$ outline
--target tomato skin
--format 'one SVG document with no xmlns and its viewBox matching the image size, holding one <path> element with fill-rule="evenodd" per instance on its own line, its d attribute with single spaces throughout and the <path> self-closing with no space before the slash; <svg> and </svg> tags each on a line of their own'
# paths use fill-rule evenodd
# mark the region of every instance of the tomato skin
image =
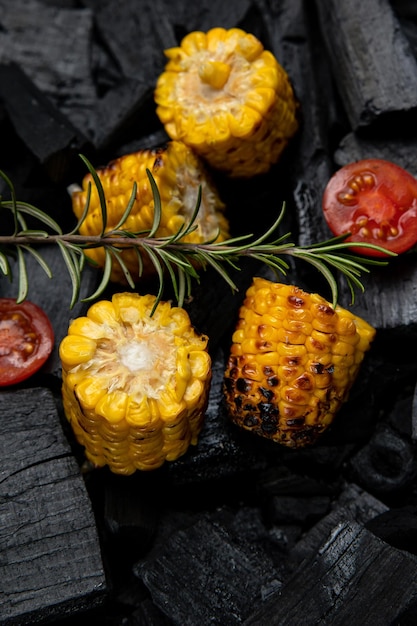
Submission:
<svg viewBox="0 0 417 626">
<path fill-rule="evenodd" d="M 382 159 L 365 159 L 345 165 L 334 174 L 326 186 L 322 200 L 323 214 L 330 229 L 335 236 L 351 233 L 346 242 L 371 243 L 384 248 L 389 251 L 400 254 L 412 248 L 417 242 L 417 179 L 398 165 Z M 385 257 L 389 255 L 378 251 L 361 247 L 351 249 L 360 254 L 377 257 Z"/>
<path fill-rule="evenodd" d="M 51 354 L 54 343 L 54 332 L 51 324 L 45 312 L 34 303 L 27 300 L 17 304 L 16 299 L 10 298 L 0 298 L 0 387 L 16 384 L 25 380 L 39 370 Z"/>
</svg>

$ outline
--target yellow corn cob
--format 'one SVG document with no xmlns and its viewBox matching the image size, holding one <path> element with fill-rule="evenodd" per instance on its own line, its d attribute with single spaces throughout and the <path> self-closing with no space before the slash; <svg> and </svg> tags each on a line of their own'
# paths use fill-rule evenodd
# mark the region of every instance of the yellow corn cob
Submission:
<svg viewBox="0 0 417 626">
<path fill-rule="evenodd" d="M 336 413 L 344 402 L 357 375 L 365 353 L 369 348 L 376 331 L 365 321 L 339 306 L 335 308 L 318 294 L 308 294 L 295 286 L 276 283 L 256 277 L 247 292 L 241 308 L 226 369 L 224 390 L 232 421 L 245 429 L 293 448 L 313 443 L 332 422 Z"/>
<path fill-rule="evenodd" d="M 139 470 L 151 470 L 159 467 L 166 461 L 173 461 L 185 453 L 191 443 L 195 445 L 203 423 L 211 378 L 211 361 L 207 349 L 208 337 L 197 333 L 191 325 L 187 311 L 160 301 L 152 317 L 150 314 L 155 302 L 155 296 L 120 293 L 113 296 L 112 301 L 102 300 L 92 305 L 85 316 L 72 320 L 67 335 L 60 344 L 60 356 L 62 364 L 62 390 L 64 410 L 79 443 L 85 447 L 86 457 L 97 467 L 108 465 L 114 473 L 127 475 Z"/>
<path fill-rule="evenodd" d="M 231 177 L 248 177 L 267 172 L 273 164 L 277 162 L 288 142 L 298 129 L 298 105 L 288 76 L 271 52 L 267 51 L 256 37 L 238 28 L 214 28 L 205 33 L 198 31 L 188 33 L 179 46 L 164 51 L 169 60 L 157 81 L 154 96 L 157 107 L 156 112 L 171 139 L 181 140 L 192 148 L 214 168 L 224 171 Z"/>
<path fill-rule="evenodd" d="M 106 198 L 107 212 L 107 223 L 106 232 L 115 228 L 127 207 L 134 183 L 137 183 L 136 199 L 130 215 L 121 228 L 134 232 L 150 229 L 153 223 L 154 205 L 152 190 L 146 171 L 150 170 L 157 185 L 161 197 L 162 211 L 160 226 L 155 236 L 160 237 L 170 236 L 177 232 L 182 225 L 190 220 L 196 206 L 199 187 L 202 193 L 200 209 L 196 222 L 197 229 L 185 237 L 183 241 L 198 243 L 213 238 L 218 234 L 217 241 L 222 241 L 229 236 L 228 223 L 224 214 L 225 207 L 199 158 L 183 142 L 168 142 L 165 148 L 139 151 L 119 158 L 111 162 L 108 166 L 96 169 L 98 176 L 102 184 Z M 102 216 L 97 189 L 89 172 L 83 179 L 82 188 L 74 190 L 71 195 L 73 210 L 78 220 L 82 216 L 86 202 L 88 185 L 91 182 L 91 197 L 87 216 L 80 228 L 80 235 L 99 235 L 102 229 Z M 122 249 L 121 255 L 135 282 L 139 277 L 138 257 L 134 249 Z M 86 254 L 102 268 L 105 261 L 105 251 L 103 247 L 87 249 Z M 125 283 L 124 273 L 116 261 L 112 266 L 111 281 Z M 142 257 L 144 266 L 141 276 L 147 277 L 156 270 L 145 253 Z"/>
</svg>

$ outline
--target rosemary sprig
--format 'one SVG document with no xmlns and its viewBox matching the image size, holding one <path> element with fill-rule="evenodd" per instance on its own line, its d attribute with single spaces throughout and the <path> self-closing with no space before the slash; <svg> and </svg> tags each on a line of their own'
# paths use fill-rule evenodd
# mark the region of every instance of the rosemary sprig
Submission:
<svg viewBox="0 0 417 626">
<path fill-rule="evenodd" d="M 159 284 L 155 307 L 163 296 L 167 275 L 171 282 L 178 305 L 182 306 L 185 300 L 191 296 L 193 280 L 199 282 L 200 274 L 196 268 L 205 269 L 210 266 L 230 287 L 233 292 L 239 290 L 230 274 L 230 269 L 239 270 L 239 259 L 251 258 L 266 264 L 278 274 L 286 275 L 290 265 L 282 257 L 289 256 L 303 260 L 316 268 L 326 278 L 331 290 L 333 305 L 337 306 L 338 286 L 334 270 L 344 276 L 350 290 L 353 304 L 355 297 L 355 288 L 365 291 L 360 274 L 370 271 L 368 265 L 387 265 L 387 260 L 359 256 L 349 252 L 356 244 L 345 241 L 348 235 L 334 238 L 308 246 L 297 246 L 290 241 L 291 233 L 276 237 L 276 233 L 283 219 L 285 212 L 285 203 L 276 220 L 264 234 L 256 238 L 249 234 L 232 238 L 220 243 L 212 240 L 197 244 L 184 241 L 185 236 L 197 228 L 196 222 L 201 200 L 201 189 L 192 218 L 173 235 L 159 238 L 155 236 L 160 224 L 162 207 L 159 191 L 150 171 L 146 170 L 152 187 L 155 208 L 153 225 L 150 230 L 134 232 L 123 229 L 123 225 L 133 207 L 136 189 L 134 184 L 129 202 L 120 221 L 114 229 L 105 232 L 107 213 L 105 195 L 100 181 L 93 167 L 85 157 L 81 157 L 86 164 L 98 189 L 103 219 L 103 231 L 97 236 L 81 236 L 79 231 L 87 215 L 90 196 L 89 188 L 85 210 L 78 223 L 72 231 L 63 234 L 61 227 L 48 215 L 38 208 L 24 202 L 17 201 L 14 186 L 10 179 L 0 170 L 0 175 L 10 188 L 11 199 L 7 201 L 0 200 L 0 208 L 11 210 L 13 218 L 13 232 L 9 235 L 0 235 L 0 271 L 12 281 L 13 275 L 9 259 L 17 256 L 18 288 L 18 301 L 24 300 L 29 290 L 25 253 L 29 254 L 38 262 L 49 278 L 53 278 L 52 273 L 46 262 L 34 247 L 47 244 L 58 245 L 72 283 L 71 309 L 79 299 L 82 274 L 89 248 L 105 247 L 105 262 L 100 283 L 97 289 L 81 301 L 89 302 L 98 298 L 109 284 L 112 264 L 119 263 L 130 287 L 135 289 L 135 281 L 123 260 L 122 249 L 133 248 L 138 253 L 139 271 L 141 276 L 144 254 L 152 261 Z M 33 217 L 42 227 L 35 230 L 27 227 L 25 216 Z M 361 247 L 383 250 L 371 244 L 361 244 Z"/>
</svg>

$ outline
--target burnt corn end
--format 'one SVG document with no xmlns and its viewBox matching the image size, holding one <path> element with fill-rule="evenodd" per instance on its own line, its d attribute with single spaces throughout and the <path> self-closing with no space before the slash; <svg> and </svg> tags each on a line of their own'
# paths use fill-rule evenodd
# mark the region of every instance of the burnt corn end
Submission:
<svg viewBox="0 0 417 626">
<path fill-rule="evenodd" d="M 369 348 L 376 331 L 365 321 L 339 306 L 335 308 L 320 295 L 307 293 L 295 286 L 271 282 L 261 278 L 254 278 L 241 307 L 225 373 L 224 392 L 231 420 L 239 426 L 258 435 L 271 439 L 289 447 L 298 448 L 314 443 L 329 426 L 343 403 L 347 400 L 349 391 L 358 374 L 365 353 Z"/>
</svg>

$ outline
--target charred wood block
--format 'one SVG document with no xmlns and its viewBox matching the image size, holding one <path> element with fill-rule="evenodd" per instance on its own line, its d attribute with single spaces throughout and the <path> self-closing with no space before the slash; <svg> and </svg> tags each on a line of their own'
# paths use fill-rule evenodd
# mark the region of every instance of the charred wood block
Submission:
<svg viewBox="0 0 417 626">
<path fill-rule="evenodd" d="M 97 98 L 93 77 L 93 68 L 91 62 L 91 41 L 93 25 L 93 16 L 91 10 L 85 9 L 60 7 L 34 0 L 16 0 L 12 3 L 2 0 L 0 4 L 1 11 L 0 48 L 0 63 L 16 63 L 52 103 L 82 134 L 89 135 L 91 130 L 90 126 L 94 117 L 94 109 Z M 12 82 L 7 82 L 7 90 L 12 88 Z"/>
<path fill-rule="evenodd" d="M 36 86 L 18 65 L 14 64 L 0 65 L 0 97 L 17 134 L 28 148 L 36 157 L 50 178 L 54 182 L 63 182 L 66 178 L 78 152 L 88 152 L 88 141 L 54 105 L 48 99 Z"/>
<path fill-rule="evenodd" d="M 399 435 L 394 429 L 382 423 L 375 431 L 368 444 L 362 447 L 352 458 L 349 465 L 351 473 L 357 483 L 370 492 L 381 496 L 385 496 L 402 491 L 411 486 L 417 474 L 417 461 L 413 445 L 409 438 Z"/>
<path fill-rule="evenodd" d="M 94 12 L 95 21 L 102 40 L 110 51 L 121 69 L 122 76 L 139 80 L 152 87 L 157 77 L 165 65 L 164 49 L 177 45 L 173 24 L 169 21 L 164 0 L 147 0 L 140 2 L 140 8 L 135 0 L 129 0 L 119 4 L 106 1 L 98 3 L 94 0 L 84 0 L 84 4 L 90 7 Z"/>
<path fill-rule="evenodd" d="M 382 540 L 397 548 L 417 555 L 417 510 L 415 506 L 401 506 L 384 512 L 368 521 L 365 527 L 371 531 Z"/>
<path fill-rule="evenodd" d="M 264 624 L 271 626 L 283 626 L 297 624 L 311 625 L 324 623 L 336 626 L 359 621 L 362 626 L 377 624 L 392 624 L 397 617 L 417 601 L 417 557 L 406 552 L 394 548 L 379 539 L 359 524 L 352 522 L 346 522 L 334 527 L 328 538 L 311 561 L 302 564 L 292 577 L 287 580 L 281 590 L 272 596 L 244 622 L 245 626 Z"/>
<path fill-rule="evenodd" d="M 333 74 L 353 130 L 370 125 L 378 126 L 380 132 L 389 125 L 391 131 L 393 126 L 402 127 L 406 116 L 415 123 L 417 111 L 417 61 L 388 0 L 379 0 L 367 3 L 356 0 L 347 4 L 336 0 L 316 0 L 321 32 L 333 67 Z"/>
<path fill-rule="evenodd" d="M 273 496 L 266 504 L 264 508 L 266 517 L 271 524 L 290 524 L 292 523 L 299 524 L 304 527 L 309 526 L 316 521 L 324 516 L 328 512 L 330 505 L 330 498 L 323 496 L 313 496 L 307 497 L 283 495 L 281 496 Z"/>
<path fill-rule="evenodd" d="M 237 542 L 232 535 L 222 526 L 208 519 L 201 518 L 194 524 L 173 534 L 163 546 L 153 555 L 135 565 L 135 572 L 143 581 L 148 588 L 155 604 L 176 624 L 187 626 L 218 624 L 241 624 L 244 618 L 250 614 L 254 603 L 259 601 L 262 596 L 262 590 L 272 586 L 276 589 L 279 585 L 272 562 L 267 552 L 255 549 L 251 543 Z"/>
<path fill-rule="evenodd" d="M 0 515 L 0 561 L 2 573 L 0 600 L 0 623 L 5 624 L 32 624 L 71 614 L 101 604 L 105 598 L 106 584 L 93 512 L 80 472 L 63 433 L 52 392 L 41 388 L 0 392 L 0 468 L 1 476 Z"/>
<path fill-rule="evenodd" d="M 339 524 L 348 521 L 363 524 L 383 513 L 388 510 L 388 506 L 356 485 L 352 483 L 346 486 L 339 496 L 332 504 L 330 512 L 324 516 L 301 537 L 291 550 L 288 561 L 291 568 L 295 569 L 303 560 L 312 558 L 317 552 L 320 547 L 325 541 L 331 530 Z"/>
<path fill-rule="evenodd" d="M 388 141 L 382 137 L 370 139 L 361 136 L 357 133 L 351 133 L 343 137 L 334 155 L 334 159 L 337 166 L 341 167 L 352 162 L 369 158 L 376 158 L 390 161 L 409 171 L 413 176 L 417 177 L 417 166 L 415 155 L 417 148 L 417 133 L 410 130 L 407 136 L 399 136 L 392 138 Z"/>
</svg>

